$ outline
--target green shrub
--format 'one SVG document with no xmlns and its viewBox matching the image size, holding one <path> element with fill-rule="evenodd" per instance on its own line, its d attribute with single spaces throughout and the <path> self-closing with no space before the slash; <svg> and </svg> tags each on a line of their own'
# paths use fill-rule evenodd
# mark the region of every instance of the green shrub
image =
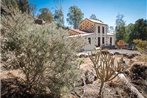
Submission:
<svg viewBox="0 0 147 98">
<path fill-rule="evenodd" d="M 24 14 L 17 12 L 14 17 L 8 16 L 2 16 L 2 27 L 1 29 L 3 33 L 2 32 L 1 41 L 2 43 L 1 48 L 2 62 L 4 66 L 2 67 L 6 69 L 6 70 L 19 69 L 25 76 L 24 83 L 28 86 L 26 91 L 37 94 L 46 93 L 52 93 L 55 98 L 62 97 L 63 95 L 68 93 L 73 87 L 74 80 L 76 79 L 78 71 L 77 68 L 77 63 L 75 62 L 76 58 L 76 52 L 79 48 L 79 44 L 78 41 L 70 39 L 67 36 L 67 32 L 61 29 L 57 30 L 55 25 L 53 24 L 39 25 L 33 23 L 33 21 L 32 17 L 24 13 Z"/>
</svg>

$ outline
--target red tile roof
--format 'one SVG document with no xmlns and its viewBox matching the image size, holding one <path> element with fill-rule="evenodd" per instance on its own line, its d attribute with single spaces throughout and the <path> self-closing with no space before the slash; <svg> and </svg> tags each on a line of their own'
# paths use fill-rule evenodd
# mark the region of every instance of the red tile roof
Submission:
<svg viewBox="0 0 147 98">
<path fill-rule="evenodd" d="M 78 29 L 69 29 L 76 32 L 79 34 L 83 34 L 88 33 L 83 31 L 82 31 Z"/>
<path fill-rule="evenodd" d="M 90 21 L 94 23 L 99 24 L 108 25 L 104 23 L 100 20 L 97 20 L 86 18 L 85 19 L 80 22 L 80 23 L 86 20 Z"/>
</svg>

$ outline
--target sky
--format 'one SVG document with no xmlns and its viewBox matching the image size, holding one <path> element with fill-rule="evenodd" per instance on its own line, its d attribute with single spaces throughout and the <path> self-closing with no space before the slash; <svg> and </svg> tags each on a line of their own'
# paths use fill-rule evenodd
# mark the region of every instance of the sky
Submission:
<svg viewBox="0 0 147 98">
<path fill-rule="evenodd" d="M 96 15 L 98 19 L 102 20 L 102 21 L 110 26 L 115 26 L 115 23 L 116 17 L 118 14 L 122 14 L 124 15 L 124 19 L 123 20 L 127 23 L 125 24 L 133 23 L 138 19 L 142 18 L 147 19 L 147 0 L 29 0 L 30 4 L 31 4 L 35 5 L 36 9 L 35 13 L 36 15 L 39 14 L 39 9 L 42 8 L 49 8 L 52 13 L 54 13 L 55 9 L 56 9 L 61 6 L 63 6 L 62 7 L 64 14 L 65 25 L 68 26 L 68 24 L 66 20 L 68 11 L 69 11 L 69 7 L 74 5 L 79 7 L 84 14 L 84 18 L 88 18 L 92 15 L 90 14 L 94 14 Z"/>
</svg>

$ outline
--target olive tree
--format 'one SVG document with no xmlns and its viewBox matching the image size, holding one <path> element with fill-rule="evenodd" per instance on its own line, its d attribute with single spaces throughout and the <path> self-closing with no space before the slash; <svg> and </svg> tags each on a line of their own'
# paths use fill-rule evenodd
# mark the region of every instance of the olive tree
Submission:
<svg viewBox="0 0 147 98">
<path fill-rule="evenodd" d="M 53 97 L 58 98 L 62 96 L 72 89 L 74 80 L 76 77 L 78 72 L 75 60 L 76 58 L 75 54 L 79 47 L 79 42 L 68 38 L 67 36 L 67 32 L 61 29 L 57 30 L 54 24 L 38 25 L 33 23 L 33 18 L 27 14 L 25 13 L 21 14 L 23 13 L 16 12 L 15 17 L 9 16 L 2 16 L 2 25 L 1 32 L 2 30 L 1 43 L 2 41 L 1 50 L 2 60 L 3 66 L 1 67 L 7 70 L 18 69 L 24 74 L 25 78 L 26 79 L 22 79 L 27 86 L 26 91 L 34 94 L 49 93 L 53 95 Z"/>
</svg>

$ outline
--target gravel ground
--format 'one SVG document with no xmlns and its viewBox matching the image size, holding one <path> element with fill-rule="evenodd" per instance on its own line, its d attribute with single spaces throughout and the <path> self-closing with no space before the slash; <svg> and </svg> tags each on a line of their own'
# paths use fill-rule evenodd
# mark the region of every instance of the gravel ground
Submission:
<svg viewBox="0 0 147 98">
<path fill-rule="evenodd" d="M 109 53 L 115 54 L 113 53 L 117 52 L 121 54 L 129 54 L 127 55 L 134 54 L 140 54 L 140 52 L 133 50 L 119 49 L 112 49 L 107 51 L 111 52 Z M 80 52 L 77 54 L 78 56 L 82 54 L 82 55 L 86 55 L 91 54 L 91 51 L 82 51 L 84 52 Z"/>
<path fill-rule="evenodd" d="M 110 53 L 115 54 L 113 53 L 117 52 L 121 54 L 140 54 L 140 52 L 133 50 L 120 49 L 115 49 L 113 50 L 108 50 Z"/>
</svg>

